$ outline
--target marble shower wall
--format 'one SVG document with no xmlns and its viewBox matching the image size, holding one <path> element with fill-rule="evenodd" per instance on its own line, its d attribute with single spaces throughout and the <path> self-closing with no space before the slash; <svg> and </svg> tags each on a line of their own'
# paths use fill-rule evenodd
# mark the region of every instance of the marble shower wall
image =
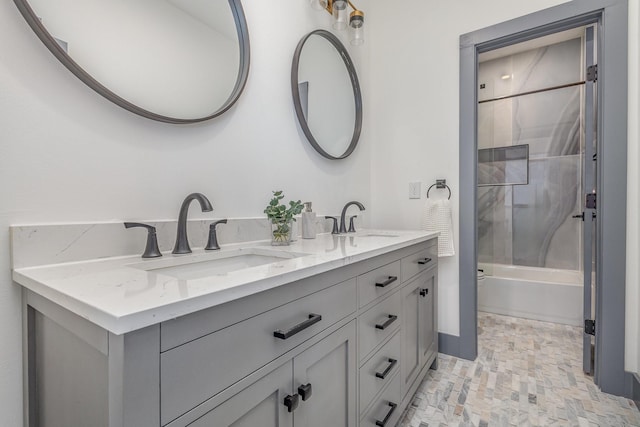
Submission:
<svg viewBox="0 0 640 427">
<path fill-rule="evenodd" d="M 480 63 L 479 72 L 479 100 L 493 100 L 478 104 L 478 135 L 479 149 L 483 149 L 527 144 L 529 148 L 528 181 L 527 185 L 492 185 L 478 187 L 478 216 L 479 262 L 494 263 L 581 270 L 581 222 L 570 216 L 580 213 L 581 169 L 583 137 L 582 122 L 583 86 L 577 86 L 499 100 L 495 98 L 582 81 L 582 42 L 579 38 Z M 503 182 L 509 176 L 522 176 L 523 161 L 478 164 L 479 183 Z"/>
</svg>

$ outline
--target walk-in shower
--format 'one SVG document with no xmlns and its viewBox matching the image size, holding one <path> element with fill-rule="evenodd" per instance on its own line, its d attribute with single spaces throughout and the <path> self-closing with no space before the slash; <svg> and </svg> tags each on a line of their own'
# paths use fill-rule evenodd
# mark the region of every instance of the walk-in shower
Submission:
<svg viewBox="0 0 640 427">
<path fill-rule="evenodd" d="M 478 267 L 484 274 L 484 279 L 478 282 L 478 310 L 576 325 L 582 324 L 583 284 L 583 236 L 581 219 L 583 186 L 585 94 L 584 27 L 483 53 L 479 57 L 478 84 Z"/>
</svg>

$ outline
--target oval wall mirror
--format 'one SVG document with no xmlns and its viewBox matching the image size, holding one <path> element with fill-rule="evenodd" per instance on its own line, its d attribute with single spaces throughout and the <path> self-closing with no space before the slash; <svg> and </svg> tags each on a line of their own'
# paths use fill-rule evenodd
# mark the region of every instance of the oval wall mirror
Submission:
<svg viewBox="0 0 640 427">
<path fill-rule="evenodd" d="M 323 30 L 315 30 L 302 38 L 297 47 L 293 59 L 291 81 L 295 110 L 303 132 L 315 150 L 328 159 L 342 159 L 347 157 L 354 151 L 360 136 L 362 124 L 362 101 L 359 83 L 354 65 L 344 45 L 330 32 Z"/>
<path fill-rule="evenodd" d="M 199 122 L 221 115 L 236 102 L 246 83 L 249 67 L 249 41 L 246 21 L 240 0 L 93 0 L 85 1 L 63 0 L 14 0 L 21 13 L 40 39 L 59 60 L 82 81 L 98 93 L 125 109 L 153 120 L 182 124 Z"/>
</svg>

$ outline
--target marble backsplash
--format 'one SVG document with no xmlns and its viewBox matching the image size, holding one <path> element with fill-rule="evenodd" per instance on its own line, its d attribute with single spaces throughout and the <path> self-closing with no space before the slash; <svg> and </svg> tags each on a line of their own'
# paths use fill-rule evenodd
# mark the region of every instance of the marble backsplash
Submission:
<svg viewBox="0 0 640 427">
<path fill-rule="evenodd" d="M 124 229 L 123 222 L 107 222 L 101 223 L 67 224 L 17 225 L 10 227 L 12 262 L 12 268 L 21 268 L 42 265 L 81 261 L 111 257 L 142 254 L 145 248 L 147 232 L 141 228 Z M 217 228 L 218 241 L 220 245 L 270 239 L 271 226 L 267 218 L 229 218 L 227 224 L 220 224 Z M 177 221 L 173 220 L 143 222 L 156 227 L 158 244 L 161 251 L 172 251 L 176 237 Z M 218 218 L 196 219 L 188 221 L 188 237 L 191 248 L 204 248 L 208 237 L 209 225 Z M 318 215 L 316 219 L 316 229 L 318 233 L 327 233 L 332 231 L 332 221 Z M 301 221 L 294 222 L 294 234 L 299 240 Z M 356 217 L 356 227 L 360 226 Z"/>
</svg>

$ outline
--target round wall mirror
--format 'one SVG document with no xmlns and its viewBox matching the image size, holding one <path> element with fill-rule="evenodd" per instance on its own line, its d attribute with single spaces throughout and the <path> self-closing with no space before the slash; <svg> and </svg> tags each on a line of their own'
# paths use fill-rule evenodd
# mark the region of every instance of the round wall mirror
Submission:
<svg viewBox="0 0 640 427">
<path fill-rule="evenodd" d="M 227 111 L 239 97 L 246 83 L 249 67 L 249 41 L 246 21 L 240 0 L 90 0 L 86 1 L 62 0 L 14 0 L 24 18 L 42 41 L 63 64 L 87 85 L 103 96 L 127 110 L 148 118 L 169 123 L 193 123 L 210 119 Z"/>
<path fill-rule="evenodd" d="M 302 38 L 297 47 L 293 59 L 291 81 L 295 110 L 303 132 L 315 150 L 328 159 L 344 159 L 353 152 L 358 142 L 362 125 L 362 102 L 360 88 L 354 65 L 344 45 L 332 34 L 324 30 L 315 30 Z"/>
</svg>

